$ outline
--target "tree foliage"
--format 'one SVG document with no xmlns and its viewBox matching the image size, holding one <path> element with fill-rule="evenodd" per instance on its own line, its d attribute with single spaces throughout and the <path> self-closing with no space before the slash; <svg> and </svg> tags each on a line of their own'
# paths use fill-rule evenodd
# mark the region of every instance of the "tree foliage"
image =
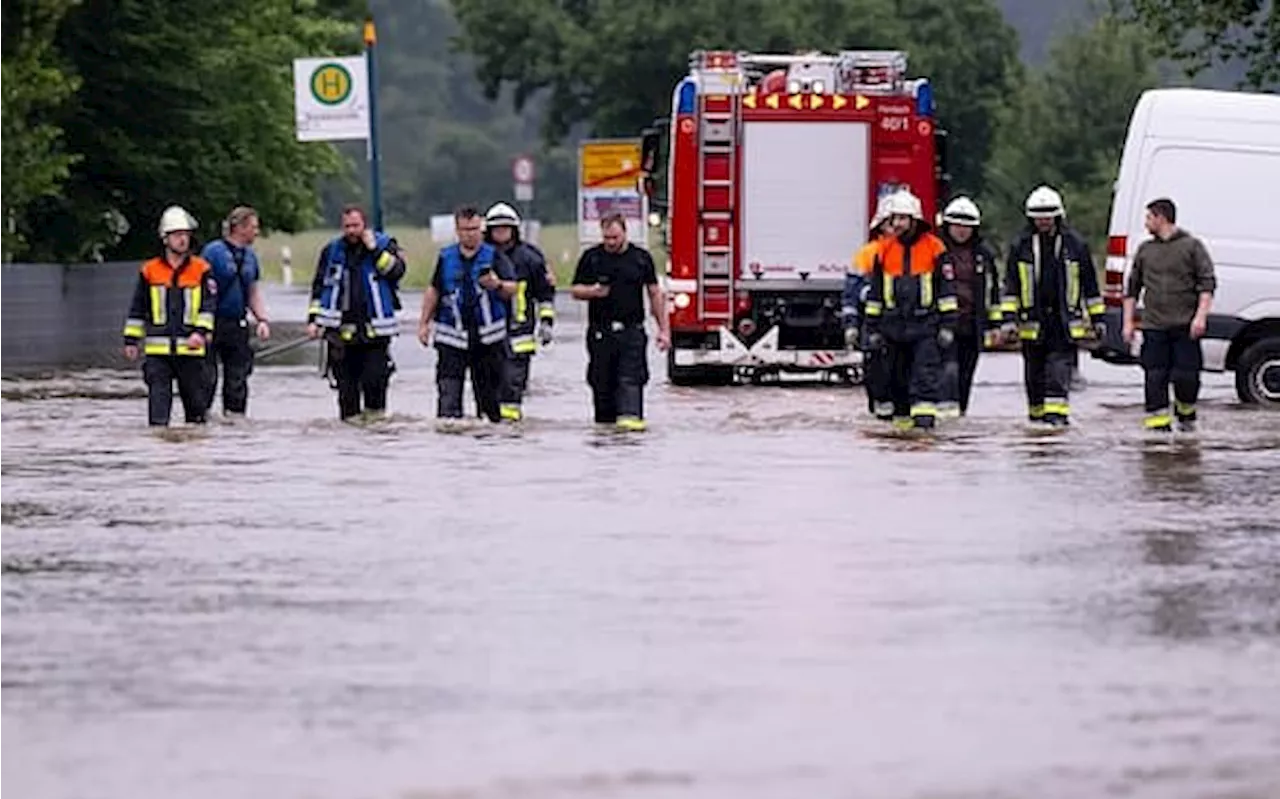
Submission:
<svg viewBox="0 0 1280 799">
<path fill-rule="evenodd" d="M 1280 19 L 1275 0 L 1113 0 L 1114 8 L 1129 19 L 1138 21 L 1154 35 L 1156 54 L 1180 62 L 1188 75 L 1193 77 L 1216 64 L 1238 62 L 1247 65 L 1242 85 L 1260 89 L 1280 84 Z"/>
<path fill-rule="evenodd" d="M 295 140 L 291 64 L 294 57 L 335 52 L 336 47 L 358 47 L 358 25 L 326 16 L 314 2 L 281 0 L 84 0 L 68 10 L 51 42 L 79 84 L 53 120 L 64 130 L 65 147 L 77 157 L 56 197 L 48 192 L 16 211 L 18 226 L 28 242 L 27 257 L 46 259 L 137 256 L 156 249 L 155 221 L 166 204 L 180 203 L 197 217 L 205 234 L 215 234 L 222 216 L 236 203 L 253 203 L 266 227 L 290 230 L 308 226 L 316 220 L 316 185 L 319 178 L 339 172 L 344 166 L 332 146 Z"/>
<path fill-rule="evenodd" d="M 6 2 L 4 6 L 2 84 L 3 107 L 0 137 L 5 171 L 3 183 L 4 251 L 8 253 L 25 246 L 26 238 L 17 227 L 18 218 L 37 199 L 56 195 L 77 157 L 66 152 L 63 146 L 63 130 L 51 118 L 76 89 L 78 82 L 59 67 L 53 45 L 57 25 L 73 4 L 73 0 L 39 0 L 35 2 Z M 12 217 L 16 230 L 11 234 L 7 222 Z"/>
<path fill-rule="evenodd" d="M 668 115 L 673 87 L 687 71 L 690 52 L 702 48 L 778 52 L 818 49 L 907 49 L 914 73 L 932 76 L 938 85 L 940 121 L 959 144 L 954 172 L 963 184 L 976 188 L 983 184 L 982 168 L 991 147 L 991 116 L 1012 85 L 1017 49 L 1016 38 L 991 0 L 798 0 L 788 3 L 748 0 L 458 0 L 455 4 L 462 30 L 458 43 L 477 60 L 478 74 L 489 98 L 495 98 L 510 83 L 517 109 L 543 91 L 549 96 L 545 135 L 554 141 L 582 122 L 597 136 L 634 136 L 655 117 Z"/>
<path fill-rule="evenodd" d="M 1132 110 L 1142 92 L 1157 85 L 1156 66 L 1141 29 L 1108 15 L 1089 28 L 1069 33 L 1053 42 L 1045 68 L 1030 74 L 998 121 L 999 136 L 990 171 L 991 180 L 984 217 L 993 220 L 998 231 L 1011 231 L 1021 223 L 1023 201 L 1032 188 L 1045 182 L 1062 192 L 1071 222 L 1096 241 L 1106 234 L 1112 189 Z"/>
<path fill-rule="evenodd" d="M 533 101 L 522 116 L 515 113 L 505 96 L 500 104 L 486 101 L 475 75 L 474 61 L 465 55 L 451 51 L 450 42 L 459 28 L 447 0 L 427 0 L 414 3 L 383 2 L 375 8 L 379 28 L 380 106 L 384 206 L 388 221 L 424 225 L 431 214 L 446 213 L 462 202 L 482 204 L 512 199 L 511 158 L 526 152 L 535 156 L 537 172 L 536 196 L 532 207 L 540 219 L 571 219 L 575 199 L 576 149 L 561 140 L 536 146 L 543 102 Z M 358 144 L 353 153 L 364 174 L 364 147 Z"/>
</svg>

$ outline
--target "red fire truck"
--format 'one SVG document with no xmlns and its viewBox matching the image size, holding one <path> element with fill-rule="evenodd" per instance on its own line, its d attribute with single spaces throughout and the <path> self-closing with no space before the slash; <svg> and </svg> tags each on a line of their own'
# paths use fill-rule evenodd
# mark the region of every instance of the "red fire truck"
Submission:
<svg viewBox="0 0 1280 799">
<path fill-rule="evenodd" d="M 861 353 L 845 347 L 840 296 L 847 264 L 867 239 L 869 222 L 880 196 L 906 185 L 919 197 L 930 220 L 945 192 L 944 133 L 936 128 L 930 81 L 906 78 L 906 54 L 895 51 L 848 51 L 837 54 L 769 55 L 719 51 L 693 53 L 689 73 L 675 89 L 667 139 L 667 285 L 673 345 L 668 357 L 668 378 L 677 385 L 729 384 L 738 376 L 755 380 L 782 372 L 807 372 L 859 380 Z M 662 135 L 652 128 L 644 137 L 643 166 L 654 169 Z"/>
</svg>

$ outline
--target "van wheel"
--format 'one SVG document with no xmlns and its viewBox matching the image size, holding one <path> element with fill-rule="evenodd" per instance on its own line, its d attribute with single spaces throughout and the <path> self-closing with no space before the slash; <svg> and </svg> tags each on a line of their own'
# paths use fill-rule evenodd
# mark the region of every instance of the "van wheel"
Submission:
<svg viewBox="0 0 1280 799">
<path fill-rule="evenodd" d="M 1280 409 L 1280 337 L 1270 337 L 1257 342 L 1248 347 L 1239 358 L 1235 372 L 1237 394 L 1242 402 L 1252 404 L 1262 404 Z"/>
</svg>

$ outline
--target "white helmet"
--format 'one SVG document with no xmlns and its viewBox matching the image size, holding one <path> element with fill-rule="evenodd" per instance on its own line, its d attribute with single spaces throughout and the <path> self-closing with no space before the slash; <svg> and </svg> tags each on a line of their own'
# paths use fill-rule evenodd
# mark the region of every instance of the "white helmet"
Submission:
<svg viewBox="0 0 1280 799">
<path fill-rule="evenodd" d="M 485 215 L 486 228 L 509 225 L 515 227 L 520 227 L 521 221 L 518 212 L 507 203 L 500 202 L 490 206 Z"/>
<path fill-rule="evenodd" d="M 880 197 L 874 214 L 870 223 L 870 229 L 873 231 L 879 228 L 890 216 L 889 212 L 887 211 L 889 194 Z"/>
<path fill-rule="evenodd" d="M 964 226 L 977 227 L 981 225 L 981 215 L 978 206 L 969 198 L 965 196 L 959 196 L 952 200 L 945 208 L 941 217 L 944 223 Z"/>
<path fill-rule="evenodd" d="M 163 212 L 159 223 L 158 230 L 161 239 L 173 232 L 184 231 L 192 232 L 198 229 L 197 221 L 181 206 L 174 205 L 167 208 Z"/>
<path fill-rule="evenodd" d="M 1030 218 L 1053 218 L 1063 216 L 1065 211 L 1061 195 L 1056 191 L 1048 186 L 1042 185 L 1033 190 L 1027 198 L 1025 204 L 1025 215 Z"/>
<path fill-rule="evenodd" d="M 904 215 L 923 221 L 923 213 L 921 201 L 910 190 L 903 188 L 886 197 L 884 210 L 887 216 Z"/>
</svg>

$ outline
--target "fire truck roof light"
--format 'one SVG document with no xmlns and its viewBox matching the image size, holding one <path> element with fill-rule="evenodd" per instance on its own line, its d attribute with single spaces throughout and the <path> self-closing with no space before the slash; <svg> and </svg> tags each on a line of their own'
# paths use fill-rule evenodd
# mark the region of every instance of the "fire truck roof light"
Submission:
<svg viewBox="0 0 1280 799">
<path fill-rule="evenodd" d="M 927 79 L 923 79 L 918 84 L 916 88 L 916 110 L 918 116 L 925 117 L 932 117 L 934 112 L 933 97 L 931 85 Z"/>
<path fill-rule="evenodd" d="M 678 88 L 677 101 L 677 106 L 676 110 L 677 114 L 689 114 L 694 113 L 696 107 L 697 87 L 693 80 L 685 79 L 680 84 Z"/>
</svg>

